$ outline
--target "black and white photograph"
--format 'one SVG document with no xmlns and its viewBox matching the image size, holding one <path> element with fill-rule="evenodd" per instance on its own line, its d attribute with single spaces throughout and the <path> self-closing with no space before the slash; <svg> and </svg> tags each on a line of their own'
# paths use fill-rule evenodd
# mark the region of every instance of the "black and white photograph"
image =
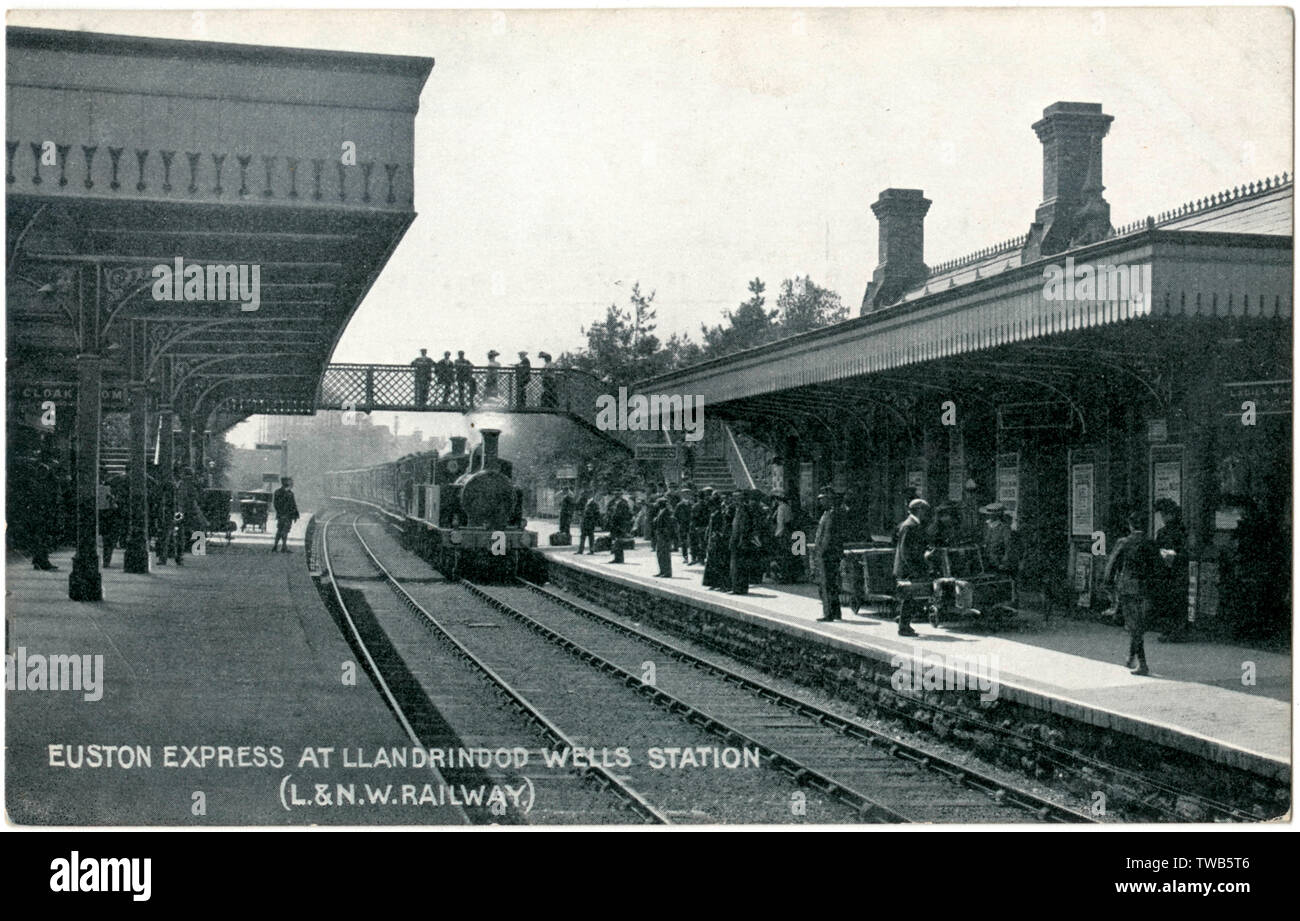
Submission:
<svg viewBox="0 0 1300 921">
<path fill-rule="evenodd" d="M 1225 828 L 1275 830 L 1292 824 L 1294 12 L 1287 7 L 8 10 L 6 19 L 5 598 L 4 808 L 9 829 L 693 830 Z M 1134 850 L 1124 878 L 1234 892 L 1234 849 Z M 50 866 L 53 893 L 118 889 L 148 901 L 148 868 L 87 845 Z"/>
</svg>

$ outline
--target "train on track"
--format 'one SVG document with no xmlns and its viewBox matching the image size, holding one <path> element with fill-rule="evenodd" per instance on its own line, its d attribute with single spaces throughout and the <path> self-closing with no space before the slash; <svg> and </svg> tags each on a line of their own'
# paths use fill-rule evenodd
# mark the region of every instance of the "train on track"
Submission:
<svg viewBox="0 0 1300 921">
<path fill-rule="evenodd" d="M 499 430 L 482 429 L 482 442 L 467 452 L 467 438 L 453 436 L 447 453 L 419 452 L 388 463 L 361 469 L 326 473 L 327 494 L 334 499 L 362 501 L 381 508 L 402 531 L 404 545 L 453 580 L 462 576 L 478 578 L 512 577 L 519 574 L 531 549 L 537 546 L 537 533 L 526 530 L 522 513 L 523 493 L 512 481 L 513 464 L 499 456 Z"/>
</svg>

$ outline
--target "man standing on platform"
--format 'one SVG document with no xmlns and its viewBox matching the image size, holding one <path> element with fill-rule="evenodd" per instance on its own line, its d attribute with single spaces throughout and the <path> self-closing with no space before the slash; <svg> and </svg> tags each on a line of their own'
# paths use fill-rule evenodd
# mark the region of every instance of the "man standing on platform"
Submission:
<svg viewBox="0 0 1300 921">
<path fill-rule="evenodd" d="M 290 553 L 287 542 L 290 530 L 293 524 L 299 517 L 299 513 L 292 488 L 293 482 L 291 477 L 281 477 L 282 486 L 273 494 L 273 503 L 277 519 L 276 528 L 276 534 L 273 540 L 272 552 L 276 551 L 278 545 L 282 545 L 283 552 Z"/>
<path fill-rule="evenodd" d="M 1159 638 L 1163 642 L 1186 642 L 1188 632 L 1187 607 L 1188 575 L 1189 571 L 1187 531 L 1182 519 L 1180 506 L 1171 499 L 1163 497 L 1154 502 L 1154 510 L 1161 515 L 1161 526 L 1155 533 L 1155 544 L 1163 563 L 1162 574 L 1157 591 L 1157 600 L 1153 604 L 1153 616 L 1166 630 Z"/>
<path fill-rule="evenodd" d="M 791 504 L 782 492 L 776 492 L 774 496 L 776 507 L 773 523 L 776 560 L 776 579 L 783 584 L 795 582 L 795 558 L 792 545 L 794 514 Z"/>
<path fill-rule="evenodd" d="M 189 552 L 194 531 L 207 531 L 207 521 L 201 510 L 197 485 L 193 469 L 185 466 L 180 472 L 177 480 L 176 497 L 176 511 L 180 518 L 179 529 L 179 536 L 176 547 L 176 564 L 183 565 L 183 553 Z"/>
<path fill-rule="evenodd" d="M 1105 586 L 1116 593 L 1120 614 L 1130 635 L 1130 644 L 1127 666 L 1133 670 L 1132 675 L 1149 675 L 1144 646 L 1144 635 L 1150 623 L 1152 599 L 1162 575 L 1162 562 L 1157 546 L 1144 534 L 1143 514 L 1135 512 L 1128 516 L 1129 533 L 1118 542 L 1106 568 Z"/>
<path fill-rule="evenodd" d="M 813 553 L 813 563 L 824 614 L 819 620 L 825 622 L 841 620 L 840 587 L 841 576 L 840 572 L 843 548 L 837 498 L 830 490 L 824 490 L 817 496 L 822 513 L 814 538 Z"/>
<path fill-rule="evenodd" d="M 899 597 L 898 635 L 910 637 L 918 636 L 911 626 L 913 611 L 921 597 L 928 597 L 931 589 L 928 563 L 925 558 L 925 526 L 930 516 L 930 504 L 923 499 L 915 498 L 908 503 L 908 514 L 897 530 L 898 537 L 894 565 L 894 571 Z"/>
<path fill-rule="evenodd" d="M 102 541 L 103 568 L 110 568 L 114 549 L 119 538 L 120 505 L 122 497 L 114 490 L 112 482 L 103 474 L 102 481 L 98 486 L 97 503 L 100 536 Z"/>
<path fill-rule="evenodd" d="M 595 533 L 600 521 L 601 509 L 597 498 L 593 493 L 583 507 L 580 520 L 580 534 L 579 543 L 576 553 L 581 555 L 585 543 L 590 556 L 594 554 L 594 547 Z"/>
<path fill-rule="evenodd" d="M 571 488 L 566 486 L 563 491 L 560 502 L 558 531 L 567 535 L 571 533 L 571 523 L 576 503 Z"/>
<path fill-rule="evenodd" d="M 691 557 L 691 527 L 693 516 L 693 508 L 689 493 L 683 491 L 673 512 L 675 523 L 676 538 L 680 545 L 683 557 L 683 565 L 688 565 L 693 561 Z"/>
<path fill-rule="evenodd" d="M 427 349 L 422 348 L 418 357 L 410 363 L 413 368 L 415 398 L 416 406 L 422 408 L 427 406 L 430 382 L 435 362 L 427 354 Z"/>
<path fill-rule="evenodd" d="M 657 559 L 659 570 L 656 574 L 657 577 L 672 578 L 672 553 L 673 543 L 677 535 L 677 521 L 674 511 L 666 499 L 660 499 L 656 504 L 651 530 L 653 544 Z"/>
<path fill-rule="evenodd" d="M 711 497 L 713 492 L 710 487 L 704 487 L 692 510 L 689 538 L 691 565 L 701 565 L 705 564 L 707 531 L 712 509 Z"/>
<path fill-rule="evenodd" d="M 625 496 L 620 492 L 611 503 L 607 512 L 610 540 L 613 557 L 610 562 L 620 564 L 625 563 L 623 541 L 630 531 L 632 517 L 630 505 Z"/>
</svg>

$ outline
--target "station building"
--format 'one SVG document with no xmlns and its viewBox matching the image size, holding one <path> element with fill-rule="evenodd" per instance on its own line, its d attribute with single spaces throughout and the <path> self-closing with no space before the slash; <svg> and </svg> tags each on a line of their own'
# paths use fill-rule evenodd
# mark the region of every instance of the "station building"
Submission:
<svg viewBox="0 0 1300 921">
<path fill-rule="evenodd" d="M 415 217 L 413 135 L 420 94 L 434 61 L 422 58 L 168 40 L 42 29 L 9 28 L 6 32 L 6 252 L 8 455 L 10 521 L 57 513 L 78 544 L 68 592 L 74 600 L 98 600 L 102 593 L 96 545 L 96 493 L 101 470 L 117 468 L 130 476 L 126 571 L 148 572 L 149 471 L 171 471 L 174 462 L 202 472 L 210 440 L 252 413 L 311 414 L 331 352 L 349 320 Z M 162 268 L 174 276 L 172 286 L 160 285 Z"/>
<path fill-rule="evenodd" d="M 764 457 L 753 477 L 760 488 L 782 489 L 808 509 L 826 484 L 844 492 L 855 539 L 889 541 L 912 494 L 939 504 L 1001 502 L 1012 515 L 1020 549 L 1021 584 L 1037 586 L 1080 615 L 1107 607 L 1100 585 L 1107 550 L 1126 532 L 1126 514 L 1137 509 L 1156 525 L 1155 501 L 1170 498 L 1183 510 L 1192 556 L 1188 589 L 1188 616 L 1207 630 L 1273 634 L 1290 620 L 1293 181 L 1285 173 L 1184 203 L 1126 226 L 1113 227 L 1102 183 L 1103 141 L 1112 120 L 1098 104 L 1057 102 L 1032 126 L 1043 149 L 1043 197 L 1024 236 L 934 266 L 925 263 L 924 222 L 930 202 L 916 189 L 885 189 L 871 207 L 879 222 L 879 256 L 857 318 L 639 383 L 640 392 L 704 394 L 710 413 L 761 447 Z"/>
</svg>

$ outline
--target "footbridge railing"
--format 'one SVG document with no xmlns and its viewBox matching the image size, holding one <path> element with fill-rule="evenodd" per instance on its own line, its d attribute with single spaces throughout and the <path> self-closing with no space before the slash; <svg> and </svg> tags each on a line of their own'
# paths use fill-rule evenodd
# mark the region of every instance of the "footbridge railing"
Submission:
<svg viewBox="0 0 1300 921">
<path fill-rule="evenodd" d="M 327 367 L 317 394 L 317 410 L 359 411 L 544 413 L 562 415 L 630 449 L 624 432 L 599 430 L 596 425 L 597 398 L 611 389 L 589 373 L 572 369 L 548 367 L 522 369 L 515 367 L 474 366 L 439 375 L 437 367 L 425 370 L 407 365 L 332 364 Z"/>
</svg>

